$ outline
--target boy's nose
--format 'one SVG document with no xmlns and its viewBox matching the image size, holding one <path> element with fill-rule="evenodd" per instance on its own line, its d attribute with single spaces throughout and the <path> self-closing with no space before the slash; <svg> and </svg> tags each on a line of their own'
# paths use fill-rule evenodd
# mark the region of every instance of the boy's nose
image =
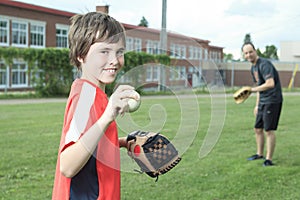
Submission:
<svg viewBox="0 0 300 200">
<path fill-rule="evenodd" d="M 117 65 L 119 61 L 118 62 L 118 58 L 116 54 L 115 53 L 111 53 L 111 55 L 109 57 L 109 61 L 110 65 Z"/>
</svg>

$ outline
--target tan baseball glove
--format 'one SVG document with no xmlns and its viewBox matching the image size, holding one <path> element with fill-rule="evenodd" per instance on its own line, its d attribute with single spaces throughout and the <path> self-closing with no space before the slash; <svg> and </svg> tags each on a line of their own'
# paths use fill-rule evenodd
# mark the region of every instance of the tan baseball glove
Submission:
<svg viewBox="0 0 300 200">
<path fill-rule="evenodd" d="M 166 173 L 174 167 L 181 161 L 181 157 L 179 157 L 178 152 L 173 144 L 163 135 L 159 133 L 147 132 L 140 131 L 136 131 L 131 133 L 127 136 L 127 140 L 129 144 L 128 151 L 128 155 L 132 157 L 139 166 L 141 173 L 146 172 L 146 174 L 153 178 L 156 178 L 156 182 L 158 180 L 158 176 Z"/>
<path fill-rule="evenodd" d="M 234 100 L 236 103 L 237 104 L 243 103 L 251 94 L 252 93 L 251 91 L 251 87 L 247 86 L 245 86 L 243 87 L 238 90 L 233 94 Z"/>
</svg>

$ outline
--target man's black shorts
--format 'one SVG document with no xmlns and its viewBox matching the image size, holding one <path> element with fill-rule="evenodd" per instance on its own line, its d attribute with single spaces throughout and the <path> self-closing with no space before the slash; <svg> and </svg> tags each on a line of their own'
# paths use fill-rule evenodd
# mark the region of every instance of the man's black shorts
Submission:
<svg viewBox="0 0 300 200">
<path fill-rule="evenodd" d="M 277 130 L 277 128 L 280 116 L 282 105 L 282 103 L 278 103 L 276 104 L 268 104 L 260 105 L 258 109 L 258 112 L 256 117 L 255 128 L 262 128 L 266 131 L 273 131 Z"/>
</svg>

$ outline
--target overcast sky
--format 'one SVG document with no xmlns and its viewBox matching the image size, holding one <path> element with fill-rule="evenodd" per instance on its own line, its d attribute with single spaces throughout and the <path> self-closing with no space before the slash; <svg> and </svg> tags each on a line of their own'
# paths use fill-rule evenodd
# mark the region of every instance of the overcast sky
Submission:
<svg viewBox="0 0 300 200">
<path fill-rule="evenodd" d="M 256 47 L 263 51 L 266 45 L 275 45 L 279 50 L 278 55 L 280 55 L 280 41 L 300 41 L 300 0 L 183 0 L 167 0 L 167 30 L 176 33 L 211 41 L 210 45 L 224 47 L 224 52 L 233 54 L 235 59 L 240 58 L 240 48 L 247 33 L 251 35 L 252 40 Z M 160 29 L 161 23 L 162 0 L 63 0 L 18 0 L 20 1 L 71 12 L 80 13 L 85 13 L 89 11 L 95 11 L 95 6 L 101 4 L 106 4 L 110 5 L 109 12 L 111 16 L 124 23 L 135 25 L 139 24 L 140 20 L 144 16 L 148 22 L 150 28 Z"/>
</svg>

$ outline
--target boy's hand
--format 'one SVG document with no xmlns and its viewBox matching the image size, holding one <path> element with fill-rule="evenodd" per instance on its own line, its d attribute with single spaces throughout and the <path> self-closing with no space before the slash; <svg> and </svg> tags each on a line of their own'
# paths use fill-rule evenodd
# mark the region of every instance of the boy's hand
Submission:
<svg viewBox="0 0 300 200">
<path fill-rule="evenodd" d="M 136 92 L 134 87 L 127 85 L 120 85 L 111 96 L 108 103 L 107 107 L 104 113 L 111 121 L 115 120 L 118 115 L 124 115 L 126 111 L 127 112 L 129 111 L 128 102 L 129 99 L 134 99 L 138 100 L 139 98 L 139 94 Z"/>
</svg>

